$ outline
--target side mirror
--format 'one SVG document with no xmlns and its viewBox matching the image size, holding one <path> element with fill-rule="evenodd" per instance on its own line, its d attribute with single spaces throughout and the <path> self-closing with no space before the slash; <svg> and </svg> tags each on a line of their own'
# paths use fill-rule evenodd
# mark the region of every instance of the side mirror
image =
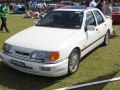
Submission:
<svg viewBox="0 0 120 90">
<path fill-rule="evenodd" d="M 85 28 L 88 30 L 85 31 L 94 31 L 95 30 L 95 26 L 93 25 L 89 25 Z"/>
</svg>

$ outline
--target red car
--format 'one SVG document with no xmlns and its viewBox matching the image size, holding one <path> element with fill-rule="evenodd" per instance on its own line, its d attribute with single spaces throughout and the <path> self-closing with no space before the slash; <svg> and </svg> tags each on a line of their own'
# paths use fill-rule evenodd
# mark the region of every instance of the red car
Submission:
<svg viewBox="0 0 120 90">
<path fill-rule="evenodd" d="M 113 23 L 120 23 L 120 7 L 113 7 L 112 12 L 112 17 Z"/>
<path fill-rule="evenodd" d="M 73 2 L 69 1 L 62 1 L 58 4 L 58 8 L 66 6 L 72 6 L 73 4 Z"/>
</svg>

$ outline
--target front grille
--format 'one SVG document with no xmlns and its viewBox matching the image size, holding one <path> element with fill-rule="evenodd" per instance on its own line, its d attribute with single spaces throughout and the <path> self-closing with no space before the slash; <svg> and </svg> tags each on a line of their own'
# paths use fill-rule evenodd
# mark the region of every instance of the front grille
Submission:
<svg viewBox="0 0 120 90">
<path fill-rule="evenodd" d="M 23 60 L 28 61 L 32 61 L 31 57 L 30 59 L 31 52 L 29 52 L 21 50 L 13 49 L 11 53 L 7 53 L 7 52 L 4 53 L 12 57 Z M 34 59 L 34 61 L 35 61 L 35 60 Z"/>
<path fill-rule="evenodd" d="M 32 50 L 28 50 L 24 49 L 26 50 L 21 49 L 21 50 L 16 49 L 12 49 L 12 52 L 11 53 L 5 52 L 4 53 L 8 55 L 17 59 L 24 60 L 24 61 L 28 61 L 40 63 L 45 63 L 47 61 L 43 59 L 38 60 L 30 58 L 31 54 L 33 51 Z"/>
<path fill-rule="evenodd" d="M 12 53 L 11 52 L 11 56 L 18 58 L 23 60 L 23 59 L 27 60 L 31 60 L 30 59 L 31 52 L 29 52 L 21 50 L 14 49 Z"/>
<path fill-rule="evenodd" d="M 28 56 L 29 58 L 30 54 L 29 52 L 19 51 L 15 51 L 15 53 L 19 55 Z"/>
</svg>

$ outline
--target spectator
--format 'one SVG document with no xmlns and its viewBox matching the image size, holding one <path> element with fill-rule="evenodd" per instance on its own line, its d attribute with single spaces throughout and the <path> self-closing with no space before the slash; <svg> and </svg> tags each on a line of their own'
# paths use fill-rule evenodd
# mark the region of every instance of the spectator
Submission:
<svg viewBox="0 0 120 90">
<path fill-rule="evenodd" d="M 102 11 L 102 2 L 104 1 L 100 0 L 100 3 L 99 1 L 96 7 L 97 8 L 101 11 Z"/>
<path fill-rule="evenodd" d="M 0 15 L 2 23 L 1 26 L 0 31 L 3 31 L 3 26 L 6 30 L 6 32 L 10 32 L 7 27 L 6 21 L 7 19 L 8 7 L 7 8 L 6 3 L 7 2 L 3 1 L 1 6 L 0 7 Z"/>
<path fill-rule="evenodd" d="M 106 2 L 107 1 L 103 0 L 102 5 L 102 11 L 105 16 L 106 13 Z"/>
<path fill-rule="evenodd" d="M 40 18 L 41 20 L 44 16 L 44 12 L 42 11 L 40 11 Z"/>
<path fill-rule="evenodd" d="M 112 17 L 112 8 L 111 4 L 107 1 L 106 2 L 106 8 L 105 15 L 107 15 L 111 17 Z"/>
<path fill-rule="evenodd" d="M 97 2 L 96 4 L 95 0 L 91 0 L 90 5 L 89 3 L 89 7 L 96 7 L 97 6 Z"/>
<path fill-rule="evenodd" d="M 80 4 L 81 5 L 87 5 L 85 4 L 86 2 L 85 1 L 81 1 Z"/>
<path fill-rule="evenodd" d="M 39 18 L 40 16 L 40 14 L 36 9 L 34 18 Z"/>
<path fill-rule="evenodd" d="M 24 18 L 39 18 L 40 17 L 40 13 L 36 10 L 28 10 L 25 15 Z"/>
<path fill-rule="evenodd" d="M 47 5 L 45 1 L 44 1 L 43 5 L 44 9 L 44 12 L 46 12 L 46 9 Z"/>
<path fill-rule="evenodd" d="M 11 10 L 13 13 L 13 3 L 10 3 L 9 8 L 11 13 Z"/>
<path fill-rule="evenodd" d="M 30 14 L 30 10 L 29 10 L 27 11 L 26 12 L 24 18 L 30 18 L 31 17 Z"/>
</svg>

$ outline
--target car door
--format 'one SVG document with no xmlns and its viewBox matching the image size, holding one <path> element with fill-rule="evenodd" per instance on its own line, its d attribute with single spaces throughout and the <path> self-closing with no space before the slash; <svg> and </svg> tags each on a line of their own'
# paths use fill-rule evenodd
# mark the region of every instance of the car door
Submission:
<svg viewBox="0 0 120 90">
<path fill-rule="evenodd" d="M 85 30 L 86 35 L 86 39 L 85 48 L 88 52 L 89 51 L 96 47 L 97 46 L 96 43 L 98 39 L 99 35 L 99 34 L 96 27 L 97 25 L 96 20 L 92 11 L 88 12 L 87 11 L 85 23 L 85 28 L 92 25 L 93 26 L 95 26 L 95 30 L 90 30 L 92 31 L 88 30 Z"/>
<path fill-rule="evenodd" d="M 95 30 L 97 30 L 99 34 L 99 38 L 100 40 L 103 36 L 104 38 L 105 33 L 106 35 L 107 29 L 106 24 L 104 19 L 100 12 L 97 10 L 93 11 L 93 12 L 97 21 L 97 26 L 96 27 L 97 29 Z"/>
</svg>

